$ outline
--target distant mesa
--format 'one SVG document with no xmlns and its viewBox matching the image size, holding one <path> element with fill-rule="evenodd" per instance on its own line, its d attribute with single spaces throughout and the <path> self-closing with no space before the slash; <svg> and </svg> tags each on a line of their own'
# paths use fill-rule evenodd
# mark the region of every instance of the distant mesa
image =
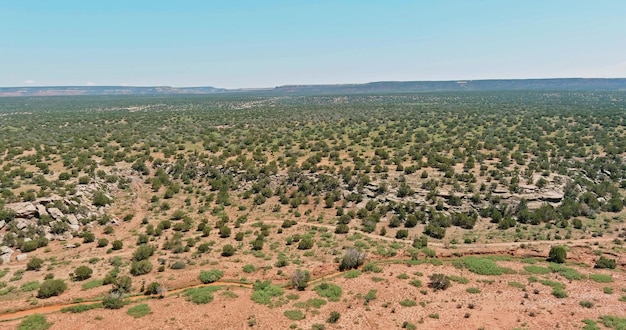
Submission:
<svg viewBox="0 0 626 330">
<path fill-rule="evenodd" d="M 253 88 L 227 89 L 212 87 L 177 87 L 163 86 L 143 87 L 121 86 L 60 86 L 38 87 L 0 87 L 0 97 L 33 96 L 62 96 L 85 95 L 173 95 L 196 94 L 200 95 L 234 93 L 252 93 L 266 95 L 281 95 L 298 94 L 302 95 L 327 94 L 360 94 L 393 93 L 442 92 L 467 91 L 537 91 L 541 90 L 552 91 L 626 91 L 626 78 L 554 78 L 550 79 L 515 79 L 436 81 L 410 81 L 402 82 L 398 81 L 374 82 L 359 84 L 296 85 L 288 85 L 271 88 Z"/>
</svg>

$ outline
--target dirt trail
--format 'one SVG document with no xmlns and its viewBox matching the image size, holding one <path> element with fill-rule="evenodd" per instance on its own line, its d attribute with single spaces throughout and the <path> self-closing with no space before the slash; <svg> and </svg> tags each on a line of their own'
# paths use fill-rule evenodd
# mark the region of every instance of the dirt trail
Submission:
<svg viewBox="0 0 626 330">
<path fill-rule="evenodd" d="M 99 299 L 95 301 L 60 304 L 53 304 L 19 311 L 0 315 L 0 321 L 6 321 L 24 317 L 35 314 L 47 314 L 61 311 L 62 309 L 70 307 L 95 304 L 101 302 Z M 215 286 L 222 286 L 241 287 L 250 289 L 254 286 L 250 284 L 232 282 L 219 281 L 207 284 L 201 284 L 169 290 L 164 296 L 168 297 L 176 295 L 188 289 Z M 135 301 L 143 299 L 152 299 L 154 296 L 137 295 L 126 298 L 131 301 Z"/>
</svg>

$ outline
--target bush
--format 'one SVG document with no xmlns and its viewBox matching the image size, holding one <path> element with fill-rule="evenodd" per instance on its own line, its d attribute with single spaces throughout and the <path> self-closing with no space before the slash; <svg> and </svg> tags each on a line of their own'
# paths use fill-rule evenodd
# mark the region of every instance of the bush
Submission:
<svg viewBox="0 0 626 330">
<path fill-rule="evenodd" d="M 195 304 L 205 304 L 210 303 L 213 299 L 213 292 L 220 289 L 217 287 L 202 287 L 200 288 L 192 288 L 184 290 L 183 293 L 187 300 L 192 302 Z"/>
<path fill-rule="evenodd" d="M 98 239 L 97 243 L 97 247 L 102 248 L 102 247 L 106 247 L 109 243 L 108 239 L 104 238 L 99 238 L 101 239 Z"/>
<path fill-rule="evenodd" d="M 298 249 L 301 250 L 307 250 L 312 248 L 314 244 L 314 241 L 312 237 L 311 237 L 305 236 L 307 237 L 302 238 L 299 243 L 298 245 Z"/>
<path fill-rule="evenodd" d="M 44 315 L 38 314 L 34 314 L 29 316 L 21 322 L 17 328 L 19 330 L 45 330 L 51 327 L 52 323 L 48 323 Z"/>
<path fill-rule="evenodd" d="M 132 287 L 132 279 L 128 276 L 120 276 L 122 277 L 115 278 L 113 281 L 113 289 L 122 293 L 129 292 L 131 291 Z"/>
<path fill-rule="evenodd" d="M 567 252 L 564 246 L 555 246 L 550 249 L 549 254 L 548 261 L 558 263 L 564 263 L 567 255 Z"/>
<path fill-rule="evenodd" d="M 145 260 L 152 256 L 154 252 L 154 246 L 146 244 L 142 244 L 137 248 L 133 254 L 133 260 L 136 261 L 140 261 Z"/>
<path fill-rule="evenodd" d="M 200 280 L 203 284 L 207 284 L 212 283 L 217 281 L 223 277 L 224 273 L 223 271 L 217 270 L 213 269 L 215 270 L 203 271 L 199 274 L 199 278 Z"/>
<path fill-rule="evenodd" d="M 408 237 L 408 231 L 404 229 L 402 229 L 397 231 L 395 237 L 398 239 L 403 239 L 407 237 Z"/>
<path fill-rule="evenodd" d="M 109 309 L 121 309 L 124 305 L 124 303 L 122 299 L 121 294 L 117 293 L 110 293 L 108 296 L 103 299 L 102 304 L 104 308 Z"/>
<path fill-rule="evenodd" d="M 82 281 L 87 279 L 91 277 L 93 270 L 87 266 L 80 266 L 75 269 L 73 279 L 75 281 Z"/>
<path fill-rule="evenodd" d="M 96 192 L 93 197 L 93 205 L 98 207 L 105 206 L 113 202 L 112 201 L 112 200 L 107 197 L 104 193 L 100 192 Z"/>
<path fill-rule="evenodd" d="M 598 283 L 609 283 L 613 282 L 613 279 L 611 275 L 599 274 L 590 274 L 589 278 L 594 281 Z"/>
<path fill-rule="evenodd" d="M 299 310 L 286 310 L 284 313 L 285 316 L 291 320 L 297 321 L 305 318 L 305 315 Z"/>
<path fill-rule="evenodd" d="M 114 240 L 112 244 L 112 249 L 115 250 L 119 250 L 123 248 L 123 242 L 120 240 Z"/>
<path fill-rule="evenodd" d="M 67 288 L 65 282 L 59 279 L 50 279 L 43 282 L 38 291 L 37 297 L 41 299 L 50 298 L 48 297 L 57 296 L 64 292 Z"/>
<path fill-rule="evenodd" d="M 153 282 L 147 285 L 144 291 L 145 296 L 146 295 L 162 294 L 162 288 L 160 284 L 156 282 Z"/>
<path fill-rule="evenodd" d="M 251 300 L 257 303 L 267 305 L 272 302 L 272 298 L 277 297 L 283 295 L 284 291 L 282 287 L 271 284 L 271 281 L 262 281 L 264 282 L 256 281 L 254 284 L 254 290 L 251 296 Z"/>
<path fill-rule="evenodd" d="M 299 269 L 295 271 L 291 277 L 291 285 L 295 288 L 300 291 L 303 291 L 307 286 L 310 279 L 310 273 L 307 271 Z"/>
<path fill-rule="evenodd" d="M 225 257 L 229 257 L 233 255 L 234 255 L 235 251 L 236 251 L 234 247 L 232 245 L 228 244 L 223 246 L 221 255 Z"/>
<path fill-rule="evenodd" d="M 366 258 L 366 253 L 357 251 L 356 249 L 349 249 L 345 253 L 339 266 L 339 270 L 342 271 L 359 268 L 359 266 L 363 264 Z"/>
<path fill-rule="evenodd" d="M 43 265 L 43 260 L 39 258 L 35 257 L 31 259 L 30 259 L 28 263 L 27 262 L 26 270 L 32 271 L 39 270 L 40 270 Z"/>
<path fill-rule="evenodd" d="M 615 269 L 616 267 L 616 260 L 614 259 L 609 259 L 603 256 L 601 256 L 596 262 L 594 268 L 603 269 Z"/>
<path fill-rule="evenodd" d="M 83 243 L 90 243 L 95 241 L 95 235 L 91 232 L 86 231 L 82 233 Z"/>
<path fill-rule="evenodd" d="M 152 269 L 153 266 L 149 260 L 140 260 L 142 261 L 137 261 L 132 263 L 131 266 L 130 273 L 135 276 L 138 276 L 143 275 L 149 273 Z"/>
<path fill-rule="evenodd" d="M 327 320 L 325 321 L 328 323 L 337 323 L 340 318 L 341 314 L 340 313 L 336 311 L 332 311 L 329 316 Z"/>
<path fill-rule="evenodd" d="M 169 267 L 172 269 L 173 269 L 177 270 L 186 268 L 186 263 L 183 261 L 179 260 L 175 262 Z"/>
<path fill-rule="evenodd" d="M 21 251 L 25 253 L 27 252 L 31 252 L 35 250 L 39 247 L 39 243 L 35 240 L 29 240 L 31 241 L 24 242 L 21 247 Z"/>
<path fill-rule="evenodd" d="M 430 279 L 429 286 L 431 288 L 435 290 L 435 291 L 440 290 L 444 290 L 448 288 L 451 284 L 449 279 L 443 274 L 433 274 L 428 278 Z"/>
</svg>

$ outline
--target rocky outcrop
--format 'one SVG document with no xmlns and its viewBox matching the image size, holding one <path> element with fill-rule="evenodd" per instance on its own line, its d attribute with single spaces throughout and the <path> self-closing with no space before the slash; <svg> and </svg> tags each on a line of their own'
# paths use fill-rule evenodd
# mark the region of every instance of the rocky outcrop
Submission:
<svg viewBox="0 0 626 330">
<path fill-rule="evenodd" d="M 19 218 L 32 218 L 38 215 L 37 208 L 30 202 L 22 202 L 18 203 L 14 203 L 8 204 L 5 207 L 13 211 L 14 211 L 16 217 Z"/>
<path fill-rule="evenodd" d="M 3 264 L 8 264 L 11 260 L 11 256 L 13 255 L 14 251 L 15 250 L 13 250 L 7 246 L 0 246 L 0 259 L 1 259 Z"/>
</svg>

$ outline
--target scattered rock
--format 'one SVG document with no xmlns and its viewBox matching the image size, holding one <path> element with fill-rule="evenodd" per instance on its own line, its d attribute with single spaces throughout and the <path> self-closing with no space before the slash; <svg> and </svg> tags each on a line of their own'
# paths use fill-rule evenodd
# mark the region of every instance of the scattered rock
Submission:
<svg viewBox="0 0 626 330">
<path fill-rule="evenodd" d="M 75 215 L 73 214 L 70 214 L 66 215 L 67 220 L 70 225 L 74 225 L 78 226 L 79 224 L 79 223 Z"/>
<path fill-rule="evenodd" d="M 17 255 L 16 258 L 17 261 L 23 261 L 27 259 L 28 255 L 25 253 L 24 253 Z"/>
<path fill-rule="evenodd" d="M 39 217 L 46 216 L 48 216 L 49 215 L 44 205 L 40 204 L 37 204 L 36 206 Z"/>
<path fill-rule="evenodd" d="M 76 245 L 74 244 L 68 244 L 63 247 L 66 249 L 72 249 L 76 248 Z"/>
</svg>

